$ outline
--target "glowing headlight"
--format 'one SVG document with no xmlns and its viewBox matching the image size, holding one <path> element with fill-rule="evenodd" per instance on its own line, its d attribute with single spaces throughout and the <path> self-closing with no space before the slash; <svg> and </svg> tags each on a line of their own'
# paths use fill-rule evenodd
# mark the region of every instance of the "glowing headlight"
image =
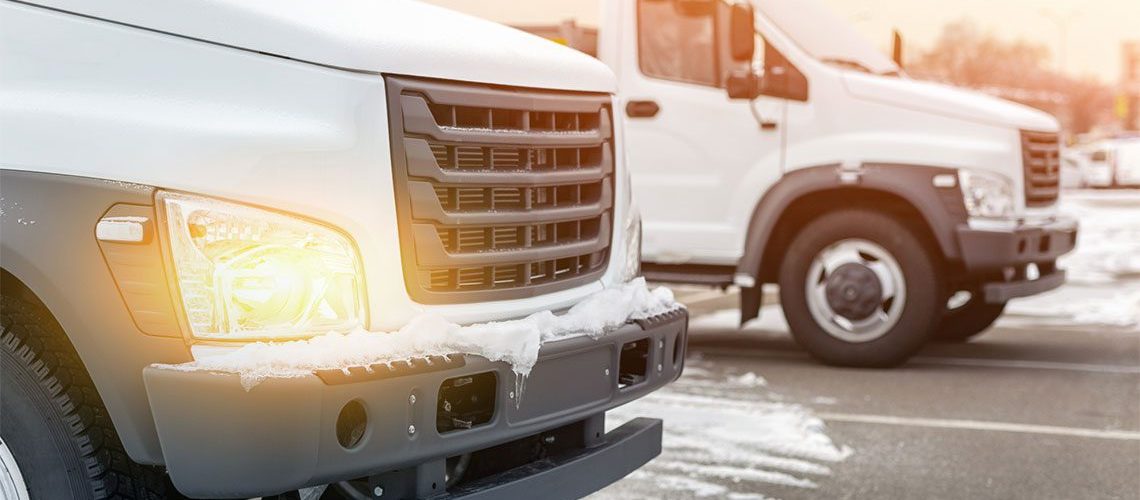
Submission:
<svg viewBox="0 0 1140 500">
<path fill-rule="evenodd" d="M 964 203 L 968 213 L 971 217 L 990 218 L 1007 218 L 1012 216 L 1014 211 L 1014 201 L 1012 183 L 1008 178 L 994 173 L 963 169 L 959 171 L 959 180 L 964 199 Z"/>
<path fill-rule="evenodd" d="M 160 192 L 157 197 L 164 211 L 176 281 L 192 333 L 197 338 L 219 340 L 279 339 L 303 337 L 335 330 L 349 330 L 363 323 L 364 295 L 359 261 L 354 245 L 344 236 L 326 227 L 296 218 L 260 209 L 177 193 Z"/>
</svg>

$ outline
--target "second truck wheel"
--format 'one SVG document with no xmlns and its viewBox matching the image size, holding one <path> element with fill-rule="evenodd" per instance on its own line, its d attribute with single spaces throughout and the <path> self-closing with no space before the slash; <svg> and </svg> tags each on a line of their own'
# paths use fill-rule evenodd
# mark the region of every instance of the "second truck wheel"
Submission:
<svg viewBox="0 0 1140 500">
<path fill-rule="evenodd" d="M 806 225 L 791 242 L 779 274 L 780 299 L 794 338 L 813 356 L 826 363 L 845 366 L 880 367 L 901 364 L 920 348 L 929 337 L 944 308 L 942 278 L 932 254 L 910 228 L 886 215 L 867 210 L 846 210 L 826 214 Z"/>
</svg>

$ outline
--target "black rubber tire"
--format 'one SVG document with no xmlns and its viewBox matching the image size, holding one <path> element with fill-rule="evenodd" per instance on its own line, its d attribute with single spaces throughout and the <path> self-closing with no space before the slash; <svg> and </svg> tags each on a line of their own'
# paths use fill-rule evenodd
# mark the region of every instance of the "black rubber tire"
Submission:
<svg viewBox="0 0 1140 500">
<path fill-rule="evenodd" d="M 784 313 L 795 340 L 815 358 L 827 364 L 854 367 L 890 367 L 902 364 L 923 346 L 931 336 L 945 306 L 943 277 L 933 251 L 911 228 L 887 215 L 870 210 L 850 209 L 825 214 L 807 224 L 794 238 L 788 248 L 779 275 L 780 297 Z M 880 245 L 894 257 L 902 270 L 906 284 L 906 302 L 898 322 L 882 337 L 863 343 L 849 342 L 830 335 L 813 318 L 808 308 L 805 290 L 806 277 L 812 261 L 817 254 L 832 243 L 851 238 L 865 239 Z"/>
<path fill-rule="evenodd" d="M 971 298 L 966 304 L 952 310 L 946 310 L 939 325 L 934 332 L 933 340 L 952 343 L 965 342 L 987 330 L 1001 315 L 1004 311 L 1006 303 L 990 304 L 974 298 L 980 296 L 977 291 L 971 290 Z"/>
<path fill-rule="evenodd" d="M 38 304 L 20 296 L 0 296 L 0 395 L 0 435 L 13 453 L 32 499 L 158 499 L 179 497 L 160 469 L 136 464 L 126 455 L 98 394 L 78 357 L 54 319 Z"/>
</svg>

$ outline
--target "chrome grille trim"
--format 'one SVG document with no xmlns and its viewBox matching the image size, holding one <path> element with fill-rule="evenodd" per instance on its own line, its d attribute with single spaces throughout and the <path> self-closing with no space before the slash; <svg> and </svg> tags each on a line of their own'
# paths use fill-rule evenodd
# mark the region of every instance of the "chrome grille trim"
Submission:
<svg viewBox="0 0 1140 500">
<path fill-rule="evenodd" d="M 586 284 L 601 277 L 608 263 L 613 232 L 614 172 L 610 95 L 511 88 L 387 76 L 394 181 L 405 282 L 412 299 L 422 303 L 455 303 L 523 298 Z"/>
<path fill-rule="evenodd" d="M 1022 131 L 1021 136 L 1022 152 L 1025 188 L 1025 198 L 1027 207 L 1036 207 L 1053 205 L 1057 201 L 1060 190 L 1060 172 L 1061 168 L 1060 153 L 1060 141 L 1058 133 L 1050 133 Z"/>
</svg>

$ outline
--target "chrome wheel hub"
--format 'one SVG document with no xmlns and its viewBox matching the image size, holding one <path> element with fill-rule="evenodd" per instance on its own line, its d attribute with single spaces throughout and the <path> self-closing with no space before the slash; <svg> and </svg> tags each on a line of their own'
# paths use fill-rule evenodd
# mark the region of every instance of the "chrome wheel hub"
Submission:
<svg viewBox="0 0 1140 500">
<path fill-rule="evenodd" d="M 7 444 L 0 437 L 0 499 L 9 500 L 29 500 L 29 495 L 18 465 Z"/>
<path fill-rule="evenodd" d="M 906 284 L 901 268 L 896 259 L 883 247 L 870 241 L 859 239 L 850 239 L 837 242 L 820 251 L 810 264 L 805 288 L 808 307 L 814 320 L 830 335 L 848 342 L 868 342 L 884 336 L 898 321 L 905 306 Z"/>
</svg>

